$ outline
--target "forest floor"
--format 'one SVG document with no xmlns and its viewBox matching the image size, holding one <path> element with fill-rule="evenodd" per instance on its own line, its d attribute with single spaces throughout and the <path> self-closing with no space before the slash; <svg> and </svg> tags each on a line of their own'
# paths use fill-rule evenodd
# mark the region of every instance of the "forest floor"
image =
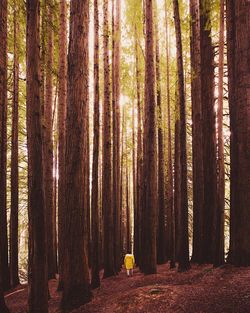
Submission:
<svg viewBox="0 0 250 313">
<path fill-rule="evenodd" d="M 191 270 L 183 273 L 178 273 L 175 268 L 170 270 L 168 265 L 158 266 L 158 273 L 154 275 L 145 276 L 136 269 L 133 277 L 127 278 L 124 270 L 117 276 L 102 280 L 101 287 L 93 291 L 93 300 L 89 303 L 76 310 L 71 313 L 157 313 L 232 313 L 246 313 L 250 312 L 250 268 L 237 268 L 227 265 L 220 268 L 214 269 L 210 265 L 202 266 L 193 265 Z M 25 313 L 27 305 L 27 286 L 21 286 L 5 295 L 6 301 L 11 313 Z M 50 283 L 50 290 L 51 298 L 49 302 L 49 313 L 60 313 L 59 306 L 61 294 L 56 291 L 57 285 L 57 281 L 53 279 Z"/>
</svg>

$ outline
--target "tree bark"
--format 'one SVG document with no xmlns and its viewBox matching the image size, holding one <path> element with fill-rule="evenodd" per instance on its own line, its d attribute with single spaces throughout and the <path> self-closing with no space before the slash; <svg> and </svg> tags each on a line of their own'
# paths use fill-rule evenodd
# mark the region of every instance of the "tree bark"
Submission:
<svg viewBox="0 0 250 313">
<path fill-rule="evenodd" d="M 89 21 L 89 0 L 81 1 L 81 2 L 73 0 L 70 3 L 70 28 L 68 58 L 68 81 L 67 88 L 68 92 L 67 103 L 67 110 L 65 142 L 65 192 L 64 213 L 65 217 L 64 230 L 64 253 L 63 268 L 64 287 L 61 305 L 64 310 L 70 310 L 76 308 L 89 301 L 91 297 L 89 278 L 87 243 L 87 238 L 85 230 L 86 212 L 86 204 L 84 201 L 84 162 L 83 164 L 84 148 L 87 140 L 84 132 L 86 126 L 88 99 L 88 86 L 89 80 L 88 65 L 88 49 Z"/>
<path fill-rule="evenodd" d="M 42 115 L 40 97 L 40 53 L 39 48 L 40 42 L 39 37 L 40 23 L 39 0 L 27 0 L 27 36 L 26 40 L 27 62 L 26 66 L 27 70 L 27 135 L 28 157 L 29 215 L 30 246 L 29 257 L 29 313 L 48 313 L 48 285 L 47 280 L 48 276 L 47 267 L 47 247 L 46 224 L 46 215 L 44 195 L 43 165 L 42 129 L 41 121 Z"/>
<path fill-rule="evenodd" d="M 215 120 L 214 97 L 214 53 L 212 44 L 211 29 L 211 5 L 210 1 L 206 0 L 204 1 L 200 1 L 200 15 L 201 61 L 201 92 L 202 114 L 202 119 L 203 148 L 204 198 L 204 219 L 203 228 L 202 259 L 202 263 L 213 263 L 215 241 L 216 195 L 217 197 L 216 188 L 217 184 L 216 165 L 216 137 Z"/>
<path fill-rule="evenodd" d="M 145 70 L 145 112 L 144 135 L 144 143 L 143 158 L 144 162 L 143 175 L 144 183 L 143 190 L 144 194 L 143 213 L 143 231 L 142 238 L 143 262 L 142 267 L 144 274 L 151 274 L 156 273 L 156 261 L 157 257 L 156 246 L 156 222 L 157 200 L 157 169 L 156 146 L 156 112 L 155 89 L 155 75 L 154 71 L 155 67 L 154 55 L 153 14 L 152 0 L 145 0 L 146 20 L 146 30 L 145 47 L 146 51 Z"/>
<path fill-rule="evenodd" d="M 233 1 L 227 0 L 227 17 L 228 51 L 229 87 L 229 96 L 231 139 L 231 190 L 230 237 L 230 248 L 228 261 L 237 266 L 249 266 L 250 262 L 249 233 L 250 233 L 249 218 L 250 188 L 249 190 L 250 170 L 250 138 L 249 93 L 249 83 L 250 79 L 249 72 L 249 55 L 250 13 L 250 7 L 246 0 Z"/>
<path fill-rule="evenodd" d="M 59 270 L 59 279 L 58 290 L 62 290 L 63 286 L 63 264 L 64 254 L 63 250 L 64 244 L 63 236 L 64 228 L 64 214 L 65 178 L 65 122 L 66 114 L 67 92 L 67 18 L 67 9 L 66 0 L 60 0 L 60 27 L 59 38 L 60 42 L 59 57 L 59 79 L 58 102 L 58 171 L 59 175 L 58 184 L 58 248 Z"/>
<path fill-rule="evenodd" d="M 19 31 L 18 8 L 16 1 L 14 1 L 14 53 L 13 76 L 13 94 L 12 117 L 12 135 L 11 142 L 12 140 L 11 149 L 11 204 L 10 227 L 10 276 L 11 286 L 15 287 L 19 284 L 18 265 L 18 208 L 19 190 L 18 185 L 19 181 L 18 168 L 18 119 L 19 86 L 19 60 L 17 38 L 17 34 Z"/>
<path fill-rule="evenodd" d="M 104 53 L 103 51 L 104 73 L 104 95 L 103 114 L 104 118 L 103 125 L 103 155 L 102 192 L 103 196 L 102 201 L 102 208 L 104 216 L 104 278 L 110 277 L 115 274 L 114 253 L 114 222 L 113 217 L 112 196 L 112 190 L 111 147 L 111 113 L 110 90 L 110 81 L 109 58 L 109 53 L 108 49 L 109 45 L 109 30 L 108 7 L 108 0 L 103 0 L 103 45 Z"/>
<path fill-rule="evenodd" d="M 224 262 L 224 225 L 225 217 L 224 219 L 225 199 L 225 178 L 224 155 L 224 144 L 223 121 L 223 93 L 224 71 L 224 17 L 225 9 L 224 11 L 225 0 L 220 0 L 220 25 L 219 48 L 219 70 L 218 93 L 218 106 L 217 117 L 218 149 L 217 174 L 217 202 L 216 223 L 215 244 L 215 248 L 214 261 L 213 259 L 214 266 L 221 266 Z"/>
<path fill-rule="evenodd" d="M 94 134 L 93 155 L 92 178 L 92 200 L 91 204 L 92 214 L 92 251 L 91 282 L 92 288 L 96 288 L 100 286 L 100 278 L 99 274 L 100 266 L 100 257 L 99 252 L 100 242 L 99 227 L 100 223 L 99 204 L 98 198 L 99 200 L 98 190 L 99 186 L 98 171 L 99 157 L 100 125 L 100 121 L 99 98 L 100 94 L 99 89 L 99 17 L 98 0 L 95 0 L 94 3 L 94 118 Z"/>
<path fill-rule="evenodd" d="M 44 143 L 43 148 L 44 156 L 44 176 L 45 198 L 47 226 L 47 233 L 48 247 L 47 245 L 48 253 L 48 279 L 52 279 L 55 278 L 56 270 L 56 252 L 53 243 L 55 242 L 56 230 L 55 231 L 56 225 L 54 220 L 54 216 L 53 187 L 53 124 L 52 120 L 53 102 L 53 33 L 53 10 L 52 12 L 53 0 L 45 0 L 46 24 L 46 33 L 47 37 L 46 46 L 46 62 L 45 90 L 44 111 L 44 124 L 43 133 Z"/>
<path fill-rule="evenodd" d="M 161 82 L 160 63 L 159 39 L 158 28 L 157 23 L 155 23 L 155 35 L 156 45 L 155 49 L 156 53 L 156 86 L 157 92 L 156 96 L 157 108 L 157 121 L 158 143 L 158 220 L 157 243 L 157 264 L 164 264 L 166 260 L 166 251 L 165 246 L 167 238 L 166 236 L 165 219 L 166 215 L 165 196 L 164 188 L 165 189 L 164 164 L 164 157 L 163 134 L 162 106 Z M 157 20 L 157 14 L 155 14 L 155 20 Z M 157 10 L 157 7 L 154 8 Z"/>
<path fill-rule="evenodd" d="M 9 270 L 8 265 L 8 248 L 7 225 L 7 218 L 6 197 L 7 189 L 6 183 L 7 167 L 7 0 L 2 0 L 0 6 L 1 12 L 0 19 L 1 23 L 0 34 L 0 40 L 1 44 L 0 53 L 0 191 L 0 230 L 1 234 L 0 239 L 0 247 L 1 267 L 0 269 L 2 277 L 2 282 L 3 290 L 8 290 L 10 286 Z"/>
<path fill-rule="evenodd" d="M 202 263 L 203 235 L 204 211 L 204 183 L 203 160 L 203 147 L 202 124 L 201 90 L 201 65 L 200 32 L 200 21 L 199 0 L 191 0 L 190 3 L 191 29 L 191 35 L 190 46 L 192 74 L 191 87 L 192 111 L 192 136 L 193 140 L 192 143 L 193 165 L 193 241 L 192 262 L 197 263 Z"/>
<path fill-rule="evenodd" d="M 180 271 L 184 271 L 190 269 L 189 258 L 189 247 L 188 224 L 188 207 L 187 184 L 187 163 L 186 140 L 186 112 L 185 97 L 184 82 L 183 59 L 182 52 L 181 29 L 179 11 L 179 7 L 178 0 L 173 0 L 174 12 L 175 28 L 176 34 L 177 56 L 178 82 L 178 96 L 180 127 L 180 133 L 179 131 L 180 139 L 180 204 L 180 209 L 178 217 L 179 219 L 179 226 L 177 230 L 178 232 L 179 243 L 178 260 L 179 264 L 178 269 Z"/>
</svg>

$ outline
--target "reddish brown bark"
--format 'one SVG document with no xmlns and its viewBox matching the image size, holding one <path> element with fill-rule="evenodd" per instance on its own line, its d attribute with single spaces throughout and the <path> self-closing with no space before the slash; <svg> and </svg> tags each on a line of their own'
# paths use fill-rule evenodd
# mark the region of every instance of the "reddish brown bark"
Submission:
<svg viewBox="0 0 250 313">
<path fill-rule="evenodd" d="M 27 36 L 26 40 L 27 60 L 27 133 L 28 159 L 28 182 L 29 192 L 28 196 L 29 200 L 29 230 L 30 240 L 29 263 L 29 312 L 45 313 L 48 312 L 47 255 L 46 216 L 45 204 L 44 197 L 44 189 L 42 151 L 42 128 L 41 121 L 42 115 L 40 97 L 40 54 L 39 47 L 40 43 L 39 36 L 40 25 L 39 0 L 27 0 Z"/>
<path fill-rule="evenodd" d="M 55 209 L 53 199 L 53 133 L 53 124 L 52 120 L 53 102 L 53 32 L 53 10 L 52 12 L 53 0 L 46 0 L 45 4 L 46 20 L 46 34 L 47 38 L 46 45 L 46 66 L 45 87 L 44 110 L 44 125 L 43 132 L 44 144 L 43 148 L 44 166 L 44 178 L 45 198 L 47 226 L 48 254 L 48 278 L 50 279 L 55 278 L 56 270 L 56 252 L 53 243 L 55 242 L 56 232 L 56 225 L 54 219 L 54 211 Z"/>
<path fill-rule="evenodd" d="M 199 2 L 198 0 L 191 0 L 190 3 L 191 27 L 191 35 L 190 48 L 192 72 L 191 88 L 192 106 L 192 136 L 193 140 L 192 142 L 193 164 L 193 241 L 192 262 L 196 262 L 201 263 L 202 261 L 203 229 L 204 215 L 204 183 L 203 160 L 203 147 L 202 124 L 201 90 L 201 70 L 200 66 L 201 62 L 200 47 L 200 25 Z"/>
<path fill-rule="evenodd" d="M 94 130 L 93 158 L 92 175 L 92 197 L 91 195 L 92 225 L 91 229 L 92 231 L 92 255 L 91 278 L 91 282 L 92 288 L 96 288 L 100 286 L 100 278 L 99 274 L 100 264 L 100 257 L 99 253 L 100 247 L 100 238 L 99 230 L 100 226 L 99 201 L 99 193 L 98 195 L 99 185 L 98 171 L 99 165 L 99 153 L 100 131 L 100 120 L 99 99 L 100 95 L 99 88 L 99 17 L 98 0 L 94 0 L 94 5 L 94 68 Z"/>
<path fill-rule="evenodd" d="M 1 267 L 0 269 L 2 277 L 2 284 L 3 290 L 9 289 L 10 285 L 8 263 L 8 243 L 7 230 L 6 191 L 6 176 L 7 170 L 6 166 L 7 156 L 7 0 L 1 1 L 1 16 L 0 40 L 1 44 L 0 53 L 0 191 L 0 229 L 1 233 L 0 240 L 0 247 Z"/>
<path fill-rule="evenodd" d="M 19 30 L 18 7 L 16 1 L 14 1 L 14 53 L 13 76 L 13 93 L 12 116 L 12 121 L 11 154 L 11 204 L 10 227 L 10 276 L 11 286 L 14 287 L 19 284 L 18 267 L 18 198 L 19 200 L 18 179 L 19 175 L 18 174 L 18 113 L 19 91 L 19 61 L 17 39 L 17 34 Z"/>
<path fill-rule="evenodd" d="M 142 256 L 143 262 L 142 267 L 144 274 L 151 274 L 156 273 L 156 222 L 157 200 L 157 169 L 156 146 L 156 113 L 155 90 L 155 75 L 154 71 L 155 69 L 154 54 L 153 15 L 152 0 L 146 0 L 145 3 L 146 30 L 145 47 L 146 50 L 145 55 L 146 56 L 145 63 L 145 112 L 144 135 L 144 143 L 143 158 L 144 162 L 143 175 L 143 197 L 144 201 L 143 206 L 142 247 L 143 251 Z"/>
<path fill-rule="evenodd" d="M 60 0 L 60 27 L 59 38 L 60 42 L 59 57 L 59 78 L 58 101 L 58 171 L 59 175 L 58 184 L 58 250 L 59 272 L 59 281 L 58 290 L 62 289 L 63 285 L 63 247 L 64 243 L 63 236 L 64 214 L 64 200 L 65 166 L 65 124 L 66 112 L 67 90 L 67 26 L 67 9 L 66 0 Z"/>
<path fill-rule="evenodd" d="M 224 225 L 225 217 L 224 219 L 225 201 L 225 177 L 224 154 L 224 144 L 223 121 L 223 92 L 224 70 L 224 17 L 225 9 L 224 11 L 225 0 L 220 0 L 220 25 L 219 48 L 219 71 L 218 94 L 218 100 L 217 123 L 218 127 L 217 131 L 218 135 L 218 149 L 217 172 L 217 207 L 216 218 L 215 249 L 214 258 L 213 262 L 215 266 L 221 266 L 224 262 Z"/>
<path fill-rule="evenodd" d="M 215 120 L 214 97 L 214 53 L 212 44 L 211 29 L 211 2 L 207 0 L 205 1 L 200 1 L 200 32 L 201 66 L 201 92 L 202 114 L 202 132 L 204 140 L 203 141 L 203 163 L 204 185 L 204 214 L 202 251 L 202 263 L 213 263 L 213 259 L 215 242 L 215 233 L 216 199 L 217 194 L 216 191 L 217 180 L 216 169 L 216 139 Z"/>
<path fill-rule="evenodd" d="M 178 82 L 178 98 L 180 126 L 179 130 L 180 142 L 179 140 L 180 148 L 180 210 L 178 216 L 178 228 L 177 228 L 179 244 L 178 254 L 179 270 L 182 271 L 188 270 L 190 266 L 189 261 L 189 248 L 188 225 L 188 207 L 187 184 L 187 167 L 186 136 L 186 110 L 185 99 L 184 82 L 183 59 L 182 52 L 181 29 L 179 11 L 179 7 L 178 0 L 173 0 L 174 12 L 175 28 L 176 34 L 177 56 Z"/>
<path fill-rule="evenodd" d="M 244 0 L 236 1 L 227 0 L 227 23 L 228 45 L 229 93 L 230 120 L 231 136 L 231 200 L 230 223 L 230 241 L 229 262 L 238 266 L 249 266 L 250 262 L 249 235 L 250 231 L 249 224 L 249 214 L 250 192 L 249 186 L 250 174 L 250 157 L 249 153 L 250 149 L 249 132 L 250 127 L 249 106 L 249 59 L 250 7 L 248 2 Z"/>
<path fill-rule="evenodd" d="M 109 30 L 108 7 L 108 0 L 103 0 L 103 47 L 104 77 L 104 92 L 103 115 L 103 153 L 102 194 L 103 195 L 102 202 L 102 208 L 104 216 L 104 279 L 115 274 L 114 259 L 114 222 L 113 218 L 112 193 L 112 185 L 111 152 L 111 113 L 110 90 L 110 81 L 109 58 L 109 53 L 108 49 L 109 43 Z"/>
<path fill-rule="evenodd" d="M 88 68 L 89 64 L 88 60 L 89 10 L 89 1 L 72 1 L 70 3 L 70 28 L 68 58 L 68 85 L 67 110 L 65 142 L 65 192 L 64 213 L 65 217 L 64 230 L 64 249 L 63 272 L 64 286 L 61 305 L 66 310 L 70 310 L 79 306 L 89 301 L 91 297 L 89 278 L 87 243 L 87 238 L 85 230 L 86 212 L 86 208 L 84 200 L 84 163 L 82 162 L 84 154 L 84 148 L 87 140 L 84 130 L 86 126 L 88 99 L 88 91 L 89 75 Z"/>
</svg>

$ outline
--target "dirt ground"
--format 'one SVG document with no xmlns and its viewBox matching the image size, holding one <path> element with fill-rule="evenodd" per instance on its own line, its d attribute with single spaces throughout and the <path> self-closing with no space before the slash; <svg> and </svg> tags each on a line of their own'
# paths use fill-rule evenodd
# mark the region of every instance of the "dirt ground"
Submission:
<svg viewBox="0 0 250 313">
<path fill-rule="evenodd" d="M 118 276 L 103 280 L 100 288 L 93 291 L 93 300 L 89 303 L 71 312 L 75 313 L 157 313 L 223 313 L 250 313 L 250 268 L 237 268 L 227 265 L 220 268 L 214 269 L 210 265 L 204 266 L 197 266 L 193 265 L 190 271 L 183 273 L 178 273 L 175 269 L 170 270 L 168 265 L 158 266 L 158 273 L 154 275 L 145 276 L 136 269 L 133 277 L 127 278 L 123 270 Z M 6 301 L 11 313 L 22 313 L 26 312 L 27 302 L 27 287 L 21 286 L 5 295 Z M 61 294 L 56 291 L 57 285 L 57 281 L 53 279 L 50 283 L 50 290 L 51 298 L 49 302 L 49 313 L 60 313 L 59 306 Z"/>
</svg>

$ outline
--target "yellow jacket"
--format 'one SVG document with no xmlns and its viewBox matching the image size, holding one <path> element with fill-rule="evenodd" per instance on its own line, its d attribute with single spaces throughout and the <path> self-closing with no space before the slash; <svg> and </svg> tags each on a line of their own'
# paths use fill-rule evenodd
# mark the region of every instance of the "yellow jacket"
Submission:
<svg viewBox="0 0 250 313">
<path fill-rule="evenodd" d="M 131 254 L 126 254 L 124 260 L 124 264 L 126 269 L 129 270 L 134 268 L 135 262 L 134 256 Z"/>
</svg>

